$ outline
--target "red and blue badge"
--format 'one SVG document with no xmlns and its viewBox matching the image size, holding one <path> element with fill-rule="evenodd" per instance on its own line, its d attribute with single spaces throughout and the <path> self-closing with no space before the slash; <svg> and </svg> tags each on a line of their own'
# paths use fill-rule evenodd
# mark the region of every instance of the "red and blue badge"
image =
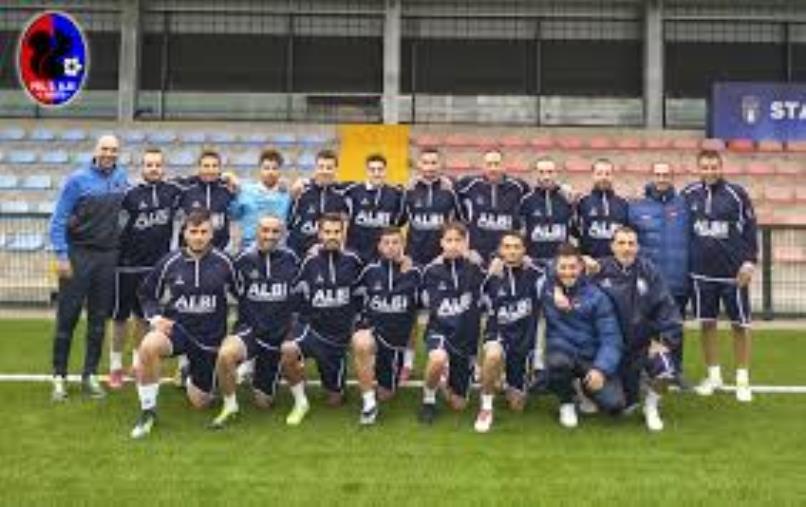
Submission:
<svg viewBox="0 0 806 507">
<path fill-rule="evenodd" d="M 89 50 L 86 38 L 77 22 L 70 16 L 62 12 L 48 11 L 38 15 L 29 22 L 19 41 L 17 55 L 17 67 L 21 84 L 31 99 L 41 106 L 50 107 L 57 107 L 66 105 L 76 98 L 85 84 L 89 66 Z"/>
</svg>

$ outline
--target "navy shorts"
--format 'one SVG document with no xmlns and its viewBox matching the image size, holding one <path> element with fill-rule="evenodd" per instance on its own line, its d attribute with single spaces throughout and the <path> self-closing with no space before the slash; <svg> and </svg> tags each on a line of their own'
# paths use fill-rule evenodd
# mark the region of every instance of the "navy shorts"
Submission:
<svg viewBox="0 0 806 507">
<path fill-rule="evenodd" d="M 281 352 L 280 347 L 273 345 L 265 336 L 250 330 L 236 332 L 237 336 L 241 339 L 246 349 L 248 360 L 254 359 L 255 363 L 254 372 L 252 378 L 252 385 L 253 389 L 267 396 L 272 397 L 275 395 L 280 375 L 280 366 Z"/>
<path fill-rule="evenodd" d="M 340 393 L 344 391 L 346 367 L 346 345 L 331 340 L 323 337 L 306 324 L 297 324 L 293 332 L 294 341 L 298 346 L 302 355 L 303 359 L 312 358 L 316 361 L 323 387 L 328 391 Z"/>
<path fill-rule="evenodd" d="M 619 375 L 621 379 L 627 405 L 631 405 L 639 401 L 642 377 L 652 380 L 676 380 L 679 374 L 677 363 L 672 353 L 666 352 L 656 354 L 650 358 L 646 350 L 639 350 L 631 353 L 624 358 L 619 370 Z"/>
<path fill-rule="evenodd" d="M 740 288 L 737 284 L 731 281 L 718 281 L 693 278 L 691 299 L 695 318 L 705 321 L 714 321 L 718 318 L 721 302 L 730 321 L 735 324 L 745 327 L 749 326 L 751 321 L 751 311 L 749 297 L 749 291 L 747 287 Z"/>
<path fill-rule="evenodd" d="M 115 278 L 115 297 L 112 312 L 112 319 L 116 321 L 126 321 L 132 314 L 136 317 L 142 319 L 143 313 L 138 296 L 137 292 L 140 286 L 150 271 L 150 269 L 128 268 L 117 268 Z"/>
<path fill-rule="evenodd" d="M 375 369 L 375 375 L 378 385 L 386 390 L 394 392 L 397 388 L 399 381 L 400 373 L 402 369 L 406 347 L 396 347 L 391 345 L 376 333 L 372 333 L 375 339 L 376 348 Z"/>
<path fill-rule="evenodd" d="M 216 383 L 216 366 L 218 347 L 207 345 L 200 342 L 186 331 L 181 325 L 175 322 L 169 337 L 172 347 L 172 356 L 186 354 L 189 364 L 189 380 L 194 387 L 212 396 Z"/>
<path fill-rule="evenodd" d="M 473 375 L 475 364 L 475 356 L 466 354 L 460 351 L 447 340 L 445 336 L 429 332 L 425 337 L 427 352 L 440 349 L 445 350 L 448 356 L 448 386 L 453 394 L 466 398 L 468 397 L 470 387 Z"/>
<path fill-rule="evenodd" d="M 504 351 L 505 369 L 505 378 L 507 387 L 525 393 L 527 388 L 526 381 L 526 374 L 532 369 L 530 368 L 533 358 L 536 341 L 535 339 L 519 342 L 500 337 L 496 342 L 501 344 Z"/>
</svg>

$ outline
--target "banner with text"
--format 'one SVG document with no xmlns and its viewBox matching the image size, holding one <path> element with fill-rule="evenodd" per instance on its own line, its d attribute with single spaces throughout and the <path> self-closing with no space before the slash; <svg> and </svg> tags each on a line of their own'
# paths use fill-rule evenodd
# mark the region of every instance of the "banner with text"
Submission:
<svg viewBox="0 0 806 507">
<path fill-rule="evenodd" d="M 729 139 L 776 140 L 781 141 L 806 140 L 806 83 L 725 82 L 713 84 L 709 107 L 708 136 L 716 138 Z"/>
</svg>

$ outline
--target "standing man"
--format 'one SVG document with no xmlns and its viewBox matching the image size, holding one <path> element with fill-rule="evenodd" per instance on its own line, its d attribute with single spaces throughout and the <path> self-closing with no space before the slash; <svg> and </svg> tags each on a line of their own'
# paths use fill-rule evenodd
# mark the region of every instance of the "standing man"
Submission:
<svg viewBox="0 0 806 507">
<path fill-rule="evenodd" d="M 234 200 L 230 203 L 229 214 L 240 225 L 241 233 L 241 250 L 246 250 L 255 243 L 261 218 L 268 215 L 278 217 L 285 223 L 291 203 L 290 193 L 281 185 L 280 172 L 285 161 L 279 151 L 267 149 L 260 154 L 258 182 L 244 184 L 242 188 L 237 188 Z"/>
<path fill-rule="evenodd" d="M 283 371 L 294 399 L 294 407 L 285 420 L 288 425 L 295 426 L 300 424 L 309 410 L 309 405 L 304 388 L 304 373 L 305 359 L 312 358 L 316 361 L 323 387 L 328 395 L 328 405 L 339 406 L 343 400 L 345 381 L 345 356 L 360 306 L 360 299 L 356 290 L 356 284 L 362 269 L 362 263 L 357 255 L 343 249 L 346 228 L 342 215 L 327 213 L 320 217 L 317 229 L 321 244 L 319 249 L 312 251 L 302 264 L 296 284 L 295 290 L 299 298 L 299 323 L 293 331 L 293 341 L 283 342 L 281 349 Z"/>
<path fill-rule="evenodd" d="M 401 229 L 391 226 L 381 232 L 378 247 L 380 259 L 364 268 L 358 283 L 358 289 L 363 299 L 363 308 L 358 326 L 352 340 L 356 374 L 362 396 L 362 408 L 359 423 L 363 425 L 373 424 L 378 414 L 375 386 L 377 380 L 377 396 L 382 402 L 390 399 L 396 391 L 403 362 L 403 355 L 416 320 L 421 273 L 417 267 L 406 266 L 411 263 L 403 258 L 404 240 Z"/>
<path fill-rule="evenodd" d="M 690 248 L 693 308 L 696 318 L 701 321 L 702 343 L 708 375 L 696 389 L 700 395 L 709 396 L 723 385 L 719 359 L 719 345 L 716 325 L 721 301 L 732 324 L 736 370 L 736 399 L 741 402 L 753 401 L 749 378 L 750 348 L 751 344 L 749 286 L 753 276 L 757 259 L 757 226 L 752 204 L 744 188 L 723 178 L 721 156 L 717 151 L 705 150 L 698 155 L 698 165 L 701 181 L 689 185 L 682 193 L 688 203 L 691 220 L 691 241 Z"/>
<path fill-rule="evenodd" d="M 525 263 L 525 239 L 518 233 L 511 231 L 502 235 L 498 254 L 503 263 L 502 273 L 488 276 L 483 287 L 485 301 L 489 309 L 486 323 L 481 370 L 481 406 L 475 422 L 475 431 L 482 433 L 490 431 L 493 420 L 493 398 L 502 374 L 505 374 L 506 395 L 510 408 L 518 412 L 523 411 L 526 401 L 528 372 L 536 342 L 540 309 L 540 300 L 545 279 L 541 270 Z"/>
<path fill-rule="evenodd" d="M 400 187 L 385 184 L 387 164 L 386 158 L 380 154 L 370 154 L 366 160 L 367 182 L 349 185 L 345 191 L 346 202 L 348 207 L 350 220 L 347 235 L 347 248 L 360 256 L 363 262 L 367 263 L 377 258 L 378 254 L 378 243 L 381 233 L 385 228 L 398 226 L 402 224 L 404 211 L 403 206 L 403 192 Z"/>
<path fill-rule="evenodd" d="M 142 182 L 125 193 L 122 204 L 121 221 L 123 228 L 120 240 L 120 254 L 115 283 L 115 299 L 112 313 L 113 331 L 110 355 L 110 371 L 108 384 L 111 389 L 121 389 L 123 380 L 123 364 L 122 356 L 128 329 L 129 316 L 134 315 L 134 328 L 135 342 L 132 365 L 137 368 L 137 348 L 148 329 L 137 295 L 138 288 L 156 263 L 169 252 L 173 235 L 174 216 L 181 189 L 174 183 L 164 181 L 164 157 L 160 149 L 151 148 L 144 151 L 142 165 Z"/>
<path fill-rule="evenodd" d="M 216 358 L 220 344 L 226 335 L 228 310 L 227 293 L 239 297 L 237 278 L 233 264 L 227 255 L 212 245 L 213 229 L 211 214 L 206 208 L 190 211 L 183 232 L 185 246 L 164 256 L 148 276 L 139 291 L 145 315 L 152 329 L 144 338 L 139 349 L 140 364 L 137 389 L 141 411 L 130 437 L 137 439 L 147 437 L 156 422 L 156 414 L 161 362 L 167 357 L 184 354 L 189 358 L 189 376 L 186 388 L 187 397 L 194 408 L 206 408 L 211 402 L 214 395 Z"/>
<path fill-rule="evenodd" d="M 646 426 L 651 431 L 661 431 L 663 427 L 659 406 L 661 394 L 667 383 L 676 379 L 678 371 L 671 352 L 677 350 L 683 334 L 681 318 L 676 304 L 658 268 L 650 261 L 639 256 L 638 238 L 636 232 L 628 227 L 622 227 L 616 231 L 612 244 L 613 255 L 600 260 L 594 279 L 611 298 L 618 314 L 625 348 L 620 369 L 620 374 L 625 396 L 625 405 L 629 408 L 637 405 L 641 391 L 645 391 L 643 409 Z"/>
<path fill-rule="evenodd" d="M 623 198 L 615 194 L 613 187 L 613 177 L 614 165 L 609 159 L 598 159 L 592 163 L 592 169 L 594 184 L 592 191 L 580 199 L 577 209 L 577 216 L 579 232 L 581 254 L 595 259 L 610 256 L 610 246 L 615 230 L 628 223 L 628 202 Z"/>
<path fill-rule="evenodd" d="M 59 194 L 50 225 L 50 239 L 57 258 L 57 272 L 59 280 L 59 294 L 53 350 L 53 381 L 52 400 L 61 402 L 67 398 L 66 381 L 68 361 L 74 329 L 85 304 L 87 311 L 86 352 L 81 385 L 85 393 L 94 398 L 101 398 L 106 395 L 97 378 L 97 370 L 101 355 L 106 322 L 109 317 L 114 293 L 115 271 L 118 259 L 119 233 L 119 217 L 123 196 L 128 186 L 125 168 L 118 166 L 119 141 L 114 135 L 103 135 L 97 141 L 90 166 L 78 168 L 67 177 Z"/>
<path fill-rule="evenodd" d="M 684 318 L 689 297 L 690 282 L 689 277 L 689 248 L 690 224 L 688 206 L 683 196 L 677 193 L 672 182 L 672 173 L 670 165 L 665 162 L 657 162 L 652 165 L 652 181 L 645 187 L 645 197 L 630 204 L 629 211 L 629 223 L 637 233 L 641 254 L 649 258 L 659 270 L 678 307 L 680 316 Z M 681 339 L 680 346 L 672 350 L 678 371 L 682 372 L 683 344 Z"/>
<path fill-rule="evenodd" d="M 296 278 L 299 262 L 295 254 L 289 249 L 280 246 L 284 231 L 284 221 L 276 216 L 266 215 L 258 221 L 257 243 L 237 256 L 234 262 L 241 294 L 235 333 L 225 339 L 219 351 L 216 366 L 218 385 L 223 401 L 222 410 L 210 425 L 215 429 L 223 428 L 238 415 L 239 411 L 236 395 L 237 366 L 248 359 L 255 359 L 255 370 L 251 380 L 255 404 L 261 408 L 269 408 L 273 402 L 279 377 L 280 351 L 282 343 L 290 337 L 293 313 L 297 310 L 291 289 Z"/>
<path fill-rule="evenodd" d="M 624 399 L 618 371 L 623 352 L 623 340 L 616 312 L 608 296 L 596 285 L 583 276 L 583 260 L 577 249 L 570 245 L 566 244 L 559 247 L 555 261 L 555 277 L 548 283 L 543 295 L 543 308 L 545 313 L 547 329 L 546 334 L 547 348 L 546 363 L 549 377 L 548 388 L 560 399 L 559 420 L 561 425 L 571 429 L 579 425 L 574 400 L 574 381 L 579 381 L 583 392 L 601 409 L 612 414 L 620 413 L 624 406 Z"/>
<path fill-rule="evenodd" d="M 422 301 L 429 314 L 425 337 L 428 354 L 424 375 L 423 400 L 419 414 L 420 422 L 431 425 L 437 416 L 436 393 L 443 375 L 447 375 L 446 403 L 454 410 L 462 410 L 466 407 L 480 335 L 480 312 L 481 288 L 484 278 L 483 270 L 468 258 L 468 231 L 462 223 L 454 222 L 445 225 L 441 242 L 443 254 L 426 267 L 423 276 Z"/>
<path fill-rule="evenodd" d="M 568 241 L 573 230 L 574 210 L 573 204 L 558 183 L 556 177 L 557 168 L 554 160 L 548 157 L 542 157 L 535 162 L 535 169 L 537 181 L 534 189 L 523 198 L 520 204 L 519 217 L 525 231 L 527 246 L 527 254 L 537 263 L 545 266 L 554 259 L 558 247 Z"/>
<path fill-rule="evenodd" d="M 306 182 L 300 193 L 294 200 L 290 211 L 289 222 L 289 234 L 287 244 L 301 259 L 305 258 L 311 246 L 317 241 L 317 226 L 320 218 L 325 214 L 339 214 L 346 217 L 349 210 L 343 192 L 335 180 L 335 174 L 338 164 L 337 154 L 330 150 L 323 150 L 316 154 L 316 164 L 312 181 Z"/>
<path fill-rule="evenodd" d="M 519 209 L 521 200 L 528 190 L 528 186 L 524 182 L 508 176 L 504 173 L 503 154 L 498 148 L 492 148 L 483 153 L 483 174 L 479 176 L 471 176 L 463 178 L 457 183 L 457 192 L 467 222 L 470 239 L 470 249 L 479 253 L 487 264 L 497 251 L 502 233 L 520 228 L 519 219 Z"/>
</svg>

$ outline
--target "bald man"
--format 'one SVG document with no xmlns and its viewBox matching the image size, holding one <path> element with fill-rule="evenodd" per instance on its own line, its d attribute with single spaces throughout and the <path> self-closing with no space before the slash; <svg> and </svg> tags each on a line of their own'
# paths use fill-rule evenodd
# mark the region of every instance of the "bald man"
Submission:
<svg viewBox="0 0 806 507">
<path fill-rule="evenodd" d="M 50 223 L 50 238 L 56 257 L 59 291 L 53 351 L 53 401 L 64 401 L 67 397 L 65 381 L 73 332 L 86 300 L 87 317 L 86 352 L 82 378 L 83 393 L 95 399 L 106 396 L 96 374 L 101 354 L 106 320 L 111 310 L 110 305 L 114 298 L 115 272 L 118 256 L 119 232 L 119 217 L 123 195 L 128 186 L 125 169 L 118 166 L 119 141 L 114 135 L 103 135 L 98 139 L 91 163 L 78 168 L 65 178 Z"/>
</svg>

